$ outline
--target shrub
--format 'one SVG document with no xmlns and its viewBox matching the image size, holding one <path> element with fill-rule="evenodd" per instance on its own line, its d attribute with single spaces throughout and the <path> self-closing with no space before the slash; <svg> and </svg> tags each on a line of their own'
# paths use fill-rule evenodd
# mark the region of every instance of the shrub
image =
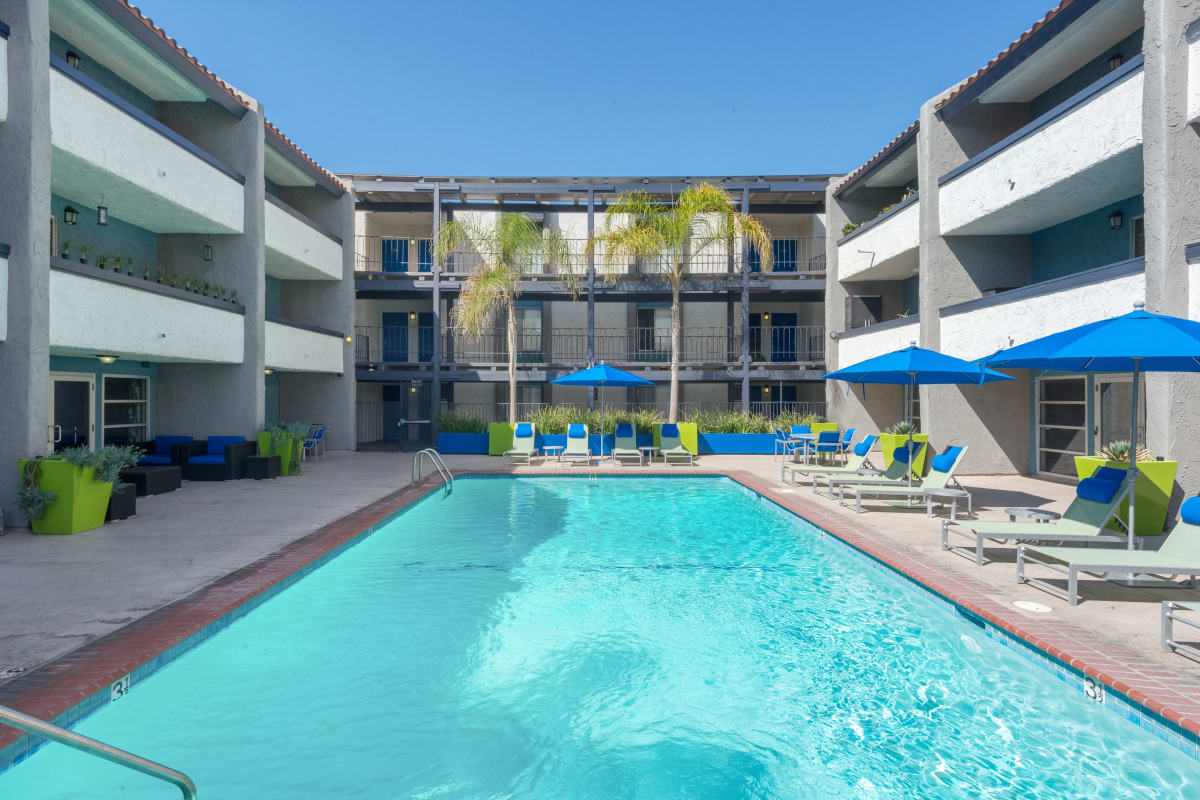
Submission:
<svg viewBox="0 0 1200 800">
<path fill-rule="evenodd" d="M 487 426 L 482 416 L 470 412 L 453 410 L 445 410 L 437 413 L 436 418 L 436 423 L 439 431 L 445 433 L 483 433 L 487 431 Z"/>
<path fill-rule="evenodd" d="M 842 232 L 842 236 L 847 236 L 853 232 L 860 227 L 862 223 L 846 222 L 843 227 Z"/>
<path fill-rule="evenodd" d="M 29 520 L 36 520 L 43 516 L 48 507 L 58 496 L 54 493 L 40 488 L 40 469 L 43 458 L 38 455 L 27 460 L 21 473 L 20 485 L 17 499 L 18 505 Z"/>
<path fill-rule="evenodd" d="M 1129 462 L 1131 446 L 1129 440 L 1116 440 L 1107 444 L 1100 450 L 1099 455 L 1107 460 L 1121 462 Z M 1136 455 L 1138 461 L 1152 461 L 1155 457 L 1150 450 L 1139 443 Z"/>
<path fill-rule="evenodd" d="M 902 420 L 895 423 L 884 430 L 884 433 L 896 435 L 914 435 L 920 432 L 917 425 Z"/>
</svg>

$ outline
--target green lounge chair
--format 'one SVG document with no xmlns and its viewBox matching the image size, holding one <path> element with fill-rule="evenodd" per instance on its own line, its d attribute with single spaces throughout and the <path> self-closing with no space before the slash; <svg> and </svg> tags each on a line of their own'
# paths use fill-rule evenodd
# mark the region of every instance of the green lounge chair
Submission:
<svg viewBox="0 0 1200 800">
<path fill-rule="evenodd" d="M 942 520 L 942 549 L 973 559 L 979 567 L 988 562 L 984 556 L 984 542 L 989 541 L 999 543 L 1007 540 L 1017 544 L 1024 541 L 1051 541 L 1080 543 L 1103 542 L 1125 542 L 1127 537 L 1106 531 L 1105 527 L 1115 516 L 1124 495 L 1120 490 L 1126 477 L 1126 471 L 1104 466 L 1088 478 L 1080 481 L 1076 491 L 1076 496 L 1059 521 L 1050 523 L 998 521 L 960 521 Z M 970 547 L 959 544 L 950 544 L 952 535 L 972 542 Z"/>
<path fill-rule="evenodd" d="M 966 491 L 953 475 L 969 448 L 965 446 L 949 446 L 944 453 L 934 457 L 931 461 L 929 474 L 919 483 L 911 486 L 903 485 L 876 485 L 869 482 L 855 483 L 843 483 L 838 485 L 838 500 L 840 505 L 845 505 L 845 493 L 853 492 L 855 499 L 855 511 L 862 514 L 862 499 L 864 495 L 879 497 L 894 497 L 907 499 L 910 503 L 914 497 L 923 498 L 927 490 L 945 489 L 951 486 L 965 492 Z M 968 507 L 968 514 L 972 514 L 970 493 L 967 493 Z"/>
<path fill-rule="evenodd" d="M 561 455 L 563 461 L 577 462 L 582 459 L 587 465 L 591 465 L 592 454 L 590 450 L 589 437 L 589 430 L 587 425 L 578 423 L 571 423 L 568 427 L 566 445 Z"/>
<path fill-rule="evenodd" d="M 615 442 L 612 454 L 615 461 L 622 463 L 629 461 L 635 461 L 640 465 L 642 461 L 641 452 L 637 449 L 635 429 L 631 423 L 621 423 L 616 426 L 615 433 Z"/>
<path fill-rule="evenodd" d="M 503 457 L 508 458 L 513 464 L 520 463 L 529 464 L 536 454 L 535 441 L 535 423 L 525 422 L 515 425 L 513 440 L 513 447 L 503 452 Z"/>
<path fill-rule="evenodd" d="M 674 423 L 665 423 L 660 426 L 660 449 L 664 462 L 668 464 L 675 463 L 686 463 L 690 465 L 694 464 L 693 454 L 682 446 L 678 425 Z"/>
<path fill-rule="evenodd" d="M 796 486 L 796 476 L 801 475 L 810 477 L 813 493 L 817 494 L 817 475 L 836 476 L 868 476 L 860 470 L 870 468 L 869 454 L 878 436 L 868 434 L 862 441 L 853 447 L 845 465 L 839 466 L 797 464 L 785 462 L 781 464 L 781 483 L 787 483 L 790 475 L 790 483 Z"/>
<path fill-rule="evenodd" d="M 908 486 L 908 449 L 907 444 L 894 449 L 892 462 L 882 474 L 874 476 L 868 474 L 853 475 L 833 474 L 813 476 L 814 484 L 820 480 L 825 479 L 831 495 L 835 492 L 835 487 L 842 484 L 865 484 L 891 486 Z M 915 459 L 926 444 L 922 442 L 913 442 L 912 454 Z"/>
<path fill-rule="evenodd" d="M 1034 547 L 1026 545 L 1019 546 L 1017 555 L 1018 583 L 1029 583 L 1066 599 L 1073 606 L 1078 603 L 1077 581 L 1080 572 L 1103 577 L 1111 573 L 1147 573 L 1157 576 L 1188 575 L 1194 585 L 1196 575 L 1200 574 L 1200 497 L 1193 497 L 1184 501 L 1180 509 L 1180 519 L 1157 551 L 1117 549 L 1093 549 L 1077 547 Z M 1067 576 L 1067 591 L 1042 580 L 1025 575 L 1026 562 L 1035 563 Z"/>
</svg>

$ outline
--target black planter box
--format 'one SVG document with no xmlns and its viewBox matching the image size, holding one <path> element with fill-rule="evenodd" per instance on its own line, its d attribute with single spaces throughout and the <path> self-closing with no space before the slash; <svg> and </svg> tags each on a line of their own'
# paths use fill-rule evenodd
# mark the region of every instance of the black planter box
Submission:
<svg viewBox="0 0 1200 800">
<path fill-rule="evenodd" d="M 122 486 L 114 485 L 111 494 L 105 518 L 107 522 L 125 519 L 136 515 L 136 487 L 130 483 Z"/>
</svg>

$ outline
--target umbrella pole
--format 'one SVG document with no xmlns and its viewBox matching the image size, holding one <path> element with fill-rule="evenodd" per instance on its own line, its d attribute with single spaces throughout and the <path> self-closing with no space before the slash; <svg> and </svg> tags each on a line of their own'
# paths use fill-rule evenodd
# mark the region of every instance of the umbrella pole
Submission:
<svg viewBox="0 0 1200 800">
<path fill-rule="evenodd" d="M 1130 551 L 1135 549 L 1136 534 L 1135 519 L 1135 506 L 1136 484 L 1138 475 L 1136 451 L 1137 447 L 1137 431 L 1139 395 L 1140 359 L 1135 358 L 1132 382 L 1131 402 L 1132 406 L 1130 436 L 1130 470 L 1128 482 L 1129 505 L 1128 516 L 1128 542 L 1127 547 Z"/>
<path fill-rule="evenodd" d="M 908 486 L 912 487 L 913 469 L 913 433 L 912 422 L 913 394 L 915 390 L 916 382 L 915 373 L 910 373 L 910 382 L 906 408 L 906 413 L 908 428 L 908 434 L 907 447 L 908 455 L 907 476 Z"/>
</svg>

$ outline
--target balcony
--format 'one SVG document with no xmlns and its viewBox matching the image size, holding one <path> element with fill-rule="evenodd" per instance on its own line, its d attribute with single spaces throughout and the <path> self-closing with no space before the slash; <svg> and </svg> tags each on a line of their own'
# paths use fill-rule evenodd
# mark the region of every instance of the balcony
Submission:
<svg viewBox="0 0 1200 800">
<path fill-rule="evenodd" d="M 939 210 L 942 235 L 971 235 L 1024 234 L 1049 227 L 1140 192 L 1143 186 L 1142 131 L 1143 56 L 1138 56 L 1071 98 L 939 179 Z"/>
<path fill-rule="evenodd" d="M 919 259 L 919 201 L 915 194 L 885 213 L 862 224 L 859 228 L 838 241 L 838 279 L 842 281 L 897 280 L 907 278 L 917 272 Z"/>
<path fill-rule="evenodd" d="M 343 276 L 342 253 L 342 240 L 268 192 L 266 196 L 265 217 L 266 273 L 274 277 L 290 280 L 341 280 Z"/>
<path fill-rule="evenodd" d="M 939 310 L 941 351 L 961 358 L 977 359 L 1014 344 L 1020 344 L 1056 332 L 1129 312 L 1133 299 L 1145 297 L 1144 259 L 1136 258 L 945 307 Z"/>
<path fill-rule="evenodd" d="M 152 361 L 241 364 L 244 357 L 244 310 L 243 306 L 134 277 L 54 258 L 51 263 L 49 288 L 50 302 L 49 341 L 52 354 L 81 355 L 109 354 Z"/>
<path fill-rule="evenodd" d="M 839 333 L 837 343 L 839 368 L 851 365 L 870 358 L 904 348 L 914 342 L 919 342 L 920 332 L 919 315 L 913 315 Z"/>
<path fill-rule="evenodd" d="M 70 198 L 100 199 L 125 221 L 157 233 L 241 233 L 244 220 L 244 178 L 183 137 L 53 56 L 50 74 L 50 111 L 53 153 L 51 188 L 54 193 Z"/>
<path fill-rule="evenodd" d="M 265 323 L 265 367 L 272 369 L 291 372 L 310 372 L 340 374 L 344 372 L 343 349 L 346 345 L 343 333 L 278 319 L 268 319 Z"/>
<path fill-rule="evenodd" d="M 750 412 L 770 418 L 786 414 L 813 414 L 824 416 L 826 405 L 824 401 L 765 401 L 749 403 Z M 442 402 L 442 411 L 470 414 L 480 417 L 487 423 L 508 420 L 508 403 L 458 403 Z M 739 411 L 743 408 L 739 402 L 683 402 L 679 404 L 680 418 L 685 422 L 690 415 L 708 412 Z M 375 403 L 359 402 L 358 406 L 360 421 L 360 430 L 364 433 L 381 430 L 383 426 L 374 420 L 382 417 L 389 403 Z M 603 403 L 606 413 L 650 410 L 657 411 L 665 421 L 669 409 L 666 402 L 652 402 L 646 403 L 625 402 L 621 403 Z M 582 413 L 587 405 L 564 403 L 517 403 L 517 420 L 528 420 L 531 414 L 547 406 L 576 408 Z"/>
</svg>

